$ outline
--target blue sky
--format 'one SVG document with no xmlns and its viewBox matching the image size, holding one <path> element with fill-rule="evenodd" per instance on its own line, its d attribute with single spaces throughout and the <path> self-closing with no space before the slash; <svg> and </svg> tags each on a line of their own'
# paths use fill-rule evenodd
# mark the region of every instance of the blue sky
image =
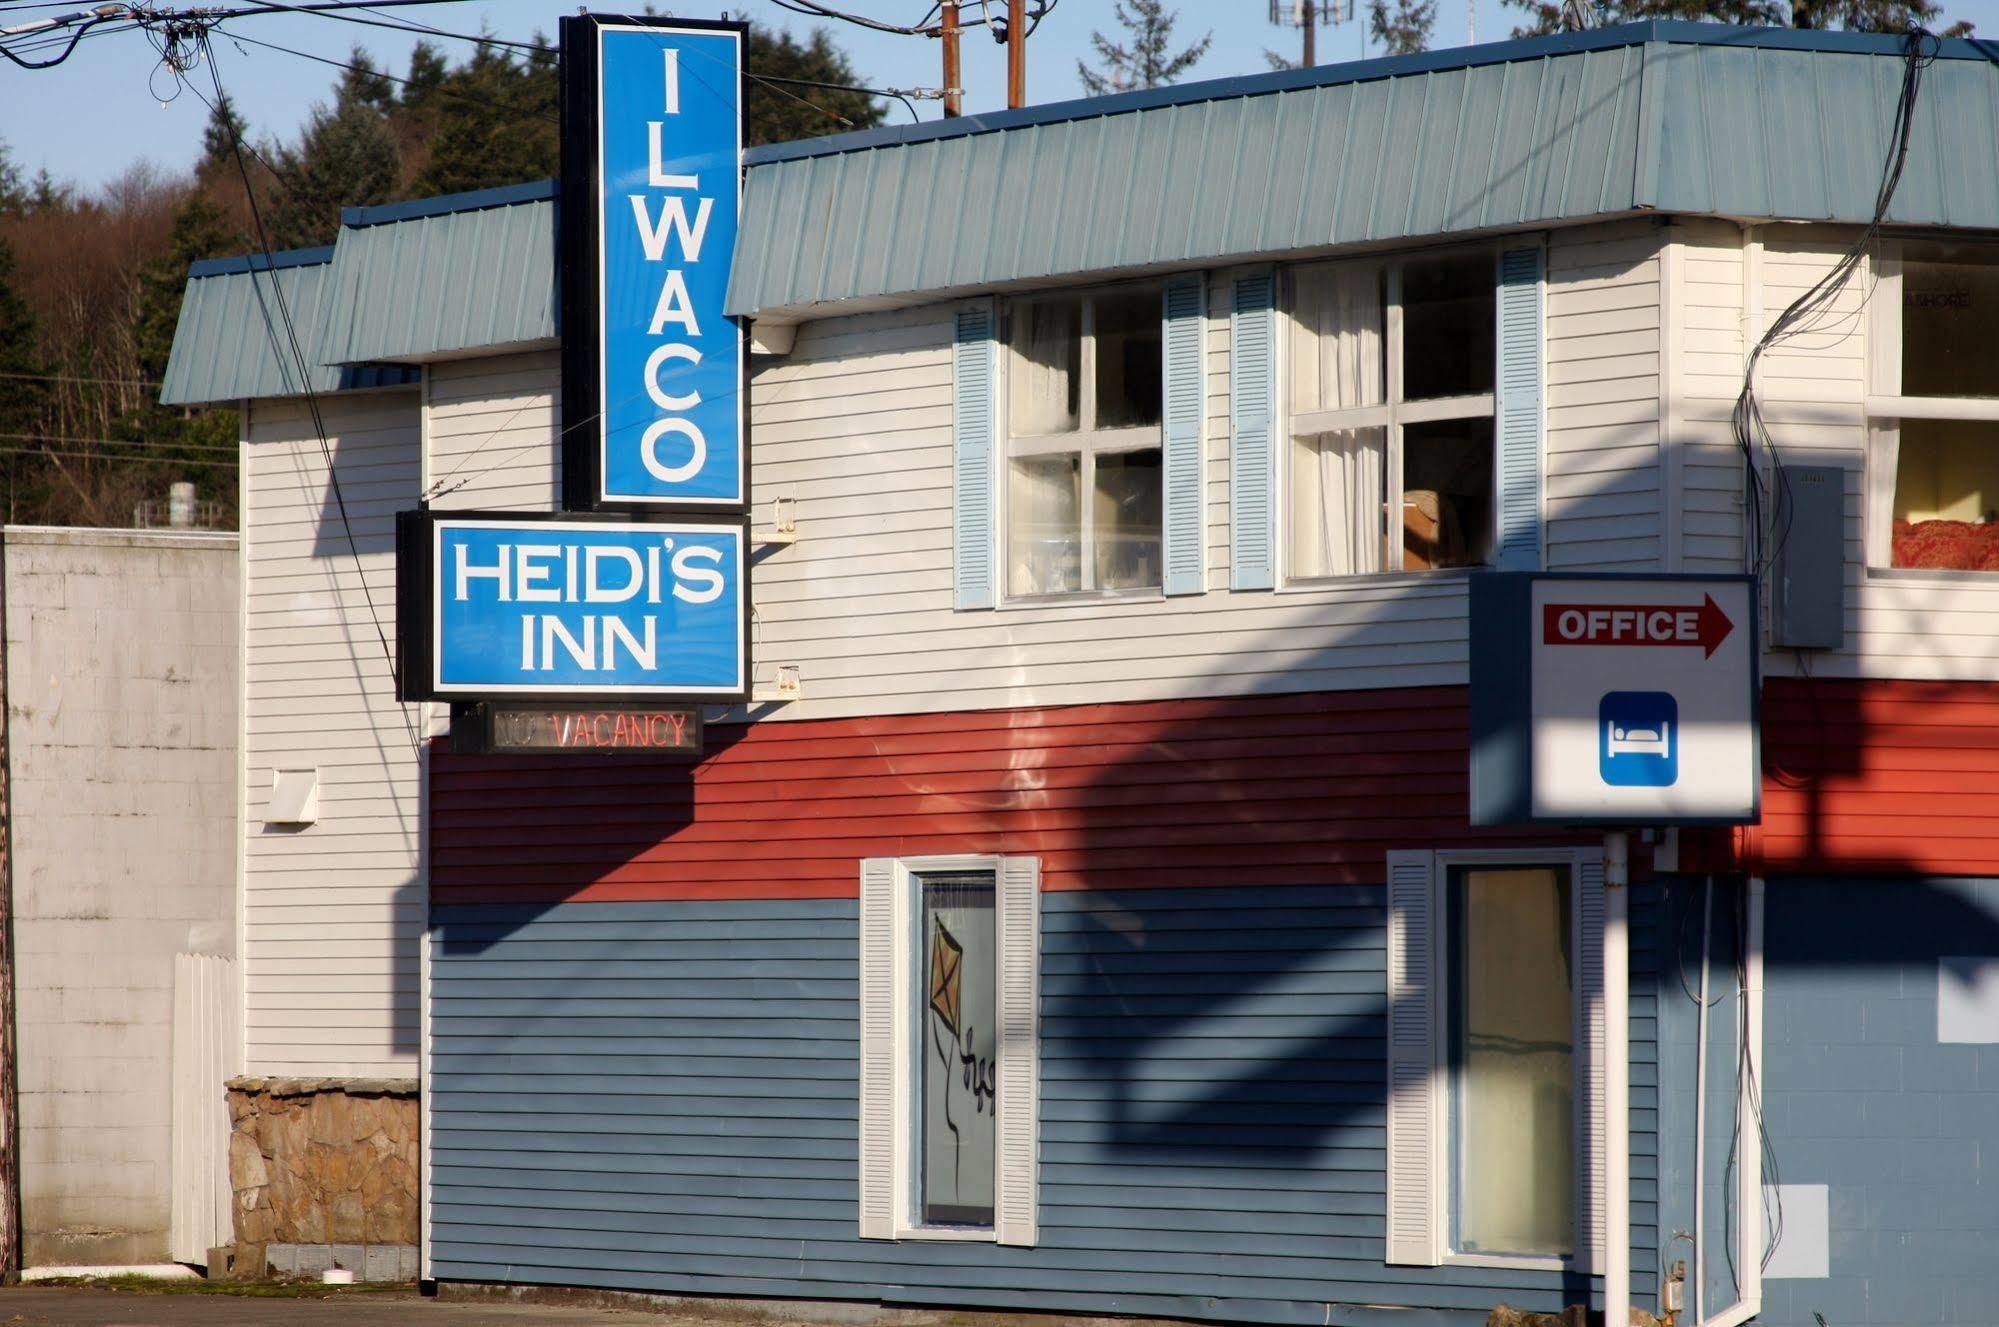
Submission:
<svg viewBox="0 0 1999 1327">
<path fill-rule="evenodd" d="M 206 108 L 189 94 L 162 104 L 156 94 L 174 87 L 143 33 L 127 32 L 87 38 L 66 64 L 35 73 L 0 65 L 0 133 L 27 175 L 44 166 L 55 175 L 94 189 L 143 159 L 181 170 L 197 157 Z M 259 135 L 292 136 L 315 102 L 326 100 L 338 70 L 293 56 L 217 39 L 220 77 Z M 1177 38 L 1192 39 L 1213 31 L 1213 45 L 1188 80 L 1262 71 L 1266 47 L 1295 52 L 1299 34 L 1267 23 L 1268 0 L 1180 0 Z M 1029 100 L 1042 103 L 1082 95 L 1075 68 L 1094 28 L 1112 31 L 1112 0 L 1061 0 L 1030 43 Z M 402 72 L 415 37 L 318 17 L 276 14 L 239 20 L 231 28 L 272 43 L 340 60 L 357 41 L 391 72 Z M 937 42 L 835 24 L 835 33 L 870 86 L 935 87 L 942 76 Z M 455 31 L 524 38 L 538 29 L 552 34 L 558 16 L 576 8 L 553 0 L 466 0 L 389 12 L 395 16 Z M 1440 0 L 1434 45 L 1464 44 L 1471 3 L 1477 6 L 1477 34 L 1483 41 L 1507 36 L 1517 16 L 1498 0 Z M 1004 105 L 1004 50 L 975 32 L 966 41 L 967 110 Z M 813 23 L 763 0 L 710 5 L 662 4 L 658 7 L 687 17 L 730 15 L 800 31 Z M 843 8 L 891 22 L 910 23 L 923 16 L 928 0 L 835 0 Z M 1320 29 L 1320 59 L 1326 63 L 1359 58 L 1365 53 L 1359 24 Z M 36 0 L 0 0 L 0 27 L 83 6 L 75 0 L 57 6 Z M 1970 19 L 1984 31 L 1999 29 L 1999 0 L 1945 0 L 1950 16 Z M 441 41 L 455 60 L 472 49 L 463 41 Z M 918 102 L 922 119 L 938 115 L 937 102 Z M 895 104 L 890 121 L 906 121 L 908 113 Z M 965 0 L 967 13 L 977 13 L 979 0 Z"/>
</svg>

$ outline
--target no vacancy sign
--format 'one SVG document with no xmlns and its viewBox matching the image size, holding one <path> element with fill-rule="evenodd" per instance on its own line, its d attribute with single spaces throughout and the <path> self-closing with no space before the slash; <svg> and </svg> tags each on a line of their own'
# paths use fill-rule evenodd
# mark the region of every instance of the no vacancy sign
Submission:
<svg viewBox="0 0 1999 1327">
<path fill-rule="evenodd" d="M 1477 824 L 1535 823 L 1648 826 L 1748 823 L 1759 815 L 1758 632 L 1754 581 L 1746 577 L 1660 577 L 1490 574 L 1473 577 L 1471 628 L 1472 734 L 1472 821 Z"/>
</svg>

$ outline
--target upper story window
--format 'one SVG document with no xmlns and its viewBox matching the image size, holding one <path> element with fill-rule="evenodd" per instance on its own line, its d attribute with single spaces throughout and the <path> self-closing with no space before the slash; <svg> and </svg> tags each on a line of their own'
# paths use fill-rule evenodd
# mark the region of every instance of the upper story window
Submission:
<svg viewBox="0 0 1999 1327">
<path fill-rule="evenodd" d="M 1999 245 L 1907 241 L 1886 247 L 1881 259 L 1880 287 L 1874 297 L 1872 390 L 1867 401 L 1871 436 L 1868 478 L 1869 563 L 1878 567 L 1999 572 L 1999 362 L 1990 349 L 1999 342 Z"/>
<path fill-rule="evenodd" d="M 1409 259 L 1348 261 L 1296 269 L 1290 276 L 1286 460 L 1288 573 L 1300 578 L 1482 565 L 1491 559 L 1494 535 L 1495 264 L 1483 250 Z"/>
<path fill-rule="evenodd" d="M 1156 589 L 1161 585 L 1162 428 L 1161 293 L 1150 285 L 1024 300 L 1012 305 L 1004 464 L 1006 591 L 1010 597 Z"/>
</svg>

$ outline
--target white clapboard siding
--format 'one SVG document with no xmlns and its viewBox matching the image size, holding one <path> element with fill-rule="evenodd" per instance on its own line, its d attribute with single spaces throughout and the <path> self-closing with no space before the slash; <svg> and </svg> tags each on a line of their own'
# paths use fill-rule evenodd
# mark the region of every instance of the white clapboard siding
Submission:
<svg viewBox="0 0 1999 1327">
<path fill-rule="evenodd" d="M 1660 425 L 1660 228 L 1648 221 L 1554 232 L 1549 241 L 1545 325 L 1546 414 L 1544 496 L 1546 564 L 1548 570 L 1661 571 L 1664 528 Z"/>
<path fill-rule="evenodd" d="M 1711 220 L 1676 221 L 1670 230 L 1675 276 L 1673 303 L 1667 315 L 1674 320 L 1666 402 L 1669 446 L 1676 449 L 1682 570 L 1691 573 L 1738 573 L 1744 570 L 1743 463 L 1733 432 L 1732 411 L 1741 388 L 1746 345 L 1743 337 L 1745 264 L 1742 228 Z"/>
<path fill-rule="evenodd" d="M 424 436 L 427 453 L 427 481 L 434 506 L 445 509 L 553 511 L 561 506 L 561 448 L 549 445 L 560 427 L 560 355 L 555 350 L 440 362 L 425 366 Z"/>
<path fill-rule="evenodd" d="M 228 1156 L 231 1127 L 223 1084 L 240 1070 L 240 1012 L 235 961 L 217 956 L 182 953 L 174 956 L 172 1042 L 169 1257 L 172 1261 L 206 1265 L 210 1248 L 234 1243 Z"/>
<path fill-rule="evenodd" d="M 1418 585 L 1365 583 L 1325 590 L 1240 595 L 1229 593 L 1227 449 L 1230 281 L 1219 274 L 1209 282 L 1207 350 L 1207 594 L 1107 605 L 953 611 L 951 559 L 951 305 L 857 316 L 804 325 L 790 356 L 759 371 L 753 388 L 754 486 L 760 503 L 781 495 L 798 499 L 799 541 L 760 560 L 754 576 L 759 676 L 789 663 L 799 666 L 806 699 L 780 712 L 790 718 L 1145 699 L 1232 692 L 1446 684 L 1465 680 L 1464 581 L 1450 576 Z"/>
<path fill-rule="evenodd" d="M 398 705 L 382 638 L 395 645 L 394 515 L 415 505 L 419 485 L 420 393 L 406 390 L 323 396 L 318 402 L 358 555 L 349 545 L 315 425 L 303 401 L 253 403 L 246 428 L 244 522 L 245 607 L 243 1068 L 259 1074 L 406 1075 L 415 1072 L 417 1025 L 416 971 L 424 905 L 418 822 L 419 768 L 413 739 L 424 732 L 424 707 Z M 318 819 L 308 827 L 266 826 L 264 815 L 275 767 L 318 770 Z M 518 395 L 532 397 L 535 381 L 523 377 Z M 554 432 L 543 421 L 542 451 Z"/>
</svg>

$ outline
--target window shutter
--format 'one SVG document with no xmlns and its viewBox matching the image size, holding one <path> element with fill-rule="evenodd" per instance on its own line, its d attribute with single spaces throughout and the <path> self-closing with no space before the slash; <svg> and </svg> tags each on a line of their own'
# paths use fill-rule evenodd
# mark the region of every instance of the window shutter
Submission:
<svg viewBox="0 0 1999 1327">
<path fill-rule="evenodd" d="M 996 311 L 990 300 L 962 306 L 957 313 L 953 359 L 954 519 L 954 600 L 957 610 L 994 608 L 994 443 L 996 423 Z"/>
<path fill-rule="evenodd" d="M 995 1213 L 996 1239 L 999 1244 L 1033 1246 L 1038 1239 L 1038 1070 L 1039 860 L 1031 857 L 1000 858 L 997 920 L 1000 961 L 997 1064 L 997 1175 Z"/>
<path fill-rule="evenodd" d="M 862 1238 L 894 1239 L 897 1153 L 895 1095 L 897 1078 L 895 1024 L 897 981 L 896 872 L 894 859 L 864 859 L 860 871 L 859 950 L 860 1035 L 859 1110 L 859 1233 Z"/>
<path fill-rule="evenodd" d="M 1497 465 L 1499 532 L 1496 565 L 1501 571 L 1535 571 L 1542 566 L 1543 332 L 1543 250 L 1537 247 L 1505 251 L 1500 257 L 1497 308 Z"/>
<path fill-rule="evenodd" d="M 1433 1266 L 1442 1263 L 1444 1245 L 1446 1148 L 1443 1133 L 1443 1096 L 1438 1079 L 1438 954 L 1433 854 L 1423 851 L 1388 852 L 1388 928 L 1387 979 L 1388 1029 L 1387 1182 L 1387 1264 Z"/>
<path fill-rule="evenodd" d="M 1169 280 L 1163 295 L 1164 506 L 1164 592 L 1169 595 L 1199 594 L 1205 589 L 1203 420 L 1205 401 L 1203 358 L 1205 279 L 1197 274 Z"/>
<path fill-rule="evenodd" d="M 1584 853 L 1580 862 L 1574 895 L 1575 933 L 1579 951 L 1576 1043 L 1578 1100 L 1574 1116 L 1576 1132 L 1576 1260 L 1581 1271 L 1601 1272 L 1605 1251 L 1605 1158 L 1603 1145 L 1605 1121 L 1605 1036 L 1603 947 L 1605 904 L 1602 861 L 1595 854 Z"/>
<path fill-rule="evenodd" d="M 1274 584 L 1275 505 L 1272 432 L 1275 396 L 1275 311 L 1273 275 L 1266 273 L 1237 279 L 1234 288 L 1230 354 L 1232 418 L 1230 457 L 1232 589 L 1239 590 L 1271 589 Z"/>
</svg>

